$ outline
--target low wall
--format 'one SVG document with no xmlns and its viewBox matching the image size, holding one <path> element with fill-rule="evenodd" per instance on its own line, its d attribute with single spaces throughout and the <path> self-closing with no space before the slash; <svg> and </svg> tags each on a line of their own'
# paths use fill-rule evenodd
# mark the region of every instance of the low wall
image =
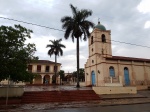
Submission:
<svg viewBox="0 0 150 112">
<path fill-rule="evenodd" d="M 136 94 L 137 92 L 137 91 L 136 87 L 92 87 L 92 88 L 95 92 L 97 94 Z"/>
<path fill-rule="evenodd" d="M 142 85 L 144 86 L 136 86 L 137 90 L 147 90 L 148 88 L 148 86 L 146 85 Z"/>
<path fill-rule="evenodd" d="M 23 95 L 24 91 L 24 87 L 9 87 L 8 90 L 8 97 L 21 97 Z M 0 97 L 6 97 L 7 95 L 7 87 L 0 87 Z"/>
<path fill-rule="evenodd" d="M 116 86 L 114 87 L 118 86 L 122 87 L 123 85 L 119 83 L 105 83 L 105 86 Z"/>
<path fill-rule="evenodd" d="M 20 85 L 24 86 L 26 84 L 24 82 L 20 81 L 17 83 L 16 83 L 12 81 L 9 82 L 11 86 L 12 85 L 17 85 L 22 86 Z M 2 80 L 4 81 L 0 81 L 0 85 L 8 85 L 8 81 L 9 80 Z"/>
<path fill-rule="evenodd" d="M 64 85 L 72 85 L 76 86 L 77 84 L 77 82 L 68 82 L 68 83 L 64 81 L 64 83 L 63 81 Z M 79 82 L 79 85 L 82 86 L 86 86 L 85 82 Z"/>
</svg>

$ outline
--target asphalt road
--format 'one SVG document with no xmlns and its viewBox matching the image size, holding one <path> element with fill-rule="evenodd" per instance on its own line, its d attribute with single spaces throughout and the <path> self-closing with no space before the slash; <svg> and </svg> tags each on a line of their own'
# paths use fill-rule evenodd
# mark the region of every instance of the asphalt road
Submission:
<svg viewBox="0 0 150 112">
<path fill-rule="evenodd" d="M 150 112 L 150 103 L 148 104 L 143 104 L 129 105 L 125 105 L 109 106 L 100 106 L 92 107 L 76 108 L 65 108 L 48 110 L 44 110 L 40 111 L 40 110 L 37 112 Z"/>
</svg>

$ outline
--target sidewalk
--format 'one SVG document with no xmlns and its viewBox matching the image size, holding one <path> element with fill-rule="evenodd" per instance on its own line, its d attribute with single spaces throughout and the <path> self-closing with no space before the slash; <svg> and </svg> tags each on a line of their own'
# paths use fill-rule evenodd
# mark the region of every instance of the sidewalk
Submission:
<svg viewBox="0 0 150 112">
<path fill-rule="evenodd" d="M 117 94 L 113 95 L 101 95 L 99 96 L 103 99 L 100 101 L 100 105 L 104 106 L 113 105 L 123 105 L 134 104 L 149 103 L 150 103 L 150 92 L 149 90 L 145 90 L 143 91 L 138 91 L 138 93 L 136 94 L 121 94 L 115 95 Z"/>
</svg>

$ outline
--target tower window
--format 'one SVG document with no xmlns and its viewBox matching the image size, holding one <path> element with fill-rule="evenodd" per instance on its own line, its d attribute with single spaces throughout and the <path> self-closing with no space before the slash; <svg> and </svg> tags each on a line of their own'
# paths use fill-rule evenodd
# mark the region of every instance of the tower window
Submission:
<svg viewBox="0 0 150 112">
<path fill-rule="evenodd" d="M 91 38 L 91 44 L 93 44 L 93 35 Z"/>
<path fill-rule="evenodd" d="M 92 63 L 94 63 L 94 60 L 92 60 Z"/>
<path fill-rule="evenodd" d="M 101 39 L 102 37 L 102 42 L 106 42 L 106 39 L 104 34 L 102 34 Z"/>
</svg>

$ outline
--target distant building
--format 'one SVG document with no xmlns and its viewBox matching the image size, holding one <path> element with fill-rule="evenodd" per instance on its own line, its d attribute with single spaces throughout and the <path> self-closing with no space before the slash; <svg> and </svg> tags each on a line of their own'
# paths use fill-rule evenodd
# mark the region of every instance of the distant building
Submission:
<svg viewBox="0 0 150 112">
<path fill-rule="evenodd" d="M 31 84 L 51 84 L 52 82 L 52 77 L 54 76 L 55 72 L 54 73 L 55 69 L 55 62 L 50 61 L 46 60 L 34 60 L 36 61 L 32 61 L 28 66 L 28 71 L 34 73 L 38 75 L 34 78 L 36 79 L 33 79 L 33 83 Z M 25 85 L 26 83 L 20 81 L 19 83 L 16 83 L 12 81 L 10 81 L 10 84 L 13 85 Z M 59 63 L 56 64 L 57 68 L 56 66 L 57 74 L 60 70 L 60 68 L 61 64 Z M 8 84 L 8 80 L 4 80 L 0 82 L 1 86 L 2 85 Z M 60 83 L 60 78 L 59 76 L 55 79 L 57 79 L 56 82 L 56 83 Z"/>
<path fill-rule="evenodd" d="M 34 73 L 38 74 L 36 78 L 33 80 L 33 84 L 46 84 L 44 83 L 51 84 L 52 82 L 52 78 L 55 73 L 55 69 L 56 69 L 57 73 L 58 71 L 59 73 L 61 64 L 59 63 L 56 64 L 57 67 L 55 68 L 55 64 L 56 63 L 51 61 L 45 60 L 35 60 L 37 61 L 32 61 L 28 66 L 28 71 Z M 60 78 L 57 78 L 56 84 L 57 83 L 59 83 Z"/>
<path fill-rule="evenodd" d="M 149 85 L 150 85 L 150 59 L 136 58 L 130 57 L 116 56 L 112 56 L 111 39 L 111 31 L 106 29 L 103 25 L 100 24 L 100 21 L 97 26 L 96 25 L 92 32 L 89 39 L 88 38 L 89 53 L 89 57 L 85 65 L 85 83 L 87 86 L 89 85 L 105 87 L 116 86 L 124 87 L 127 86 Z"/>
</svg>

